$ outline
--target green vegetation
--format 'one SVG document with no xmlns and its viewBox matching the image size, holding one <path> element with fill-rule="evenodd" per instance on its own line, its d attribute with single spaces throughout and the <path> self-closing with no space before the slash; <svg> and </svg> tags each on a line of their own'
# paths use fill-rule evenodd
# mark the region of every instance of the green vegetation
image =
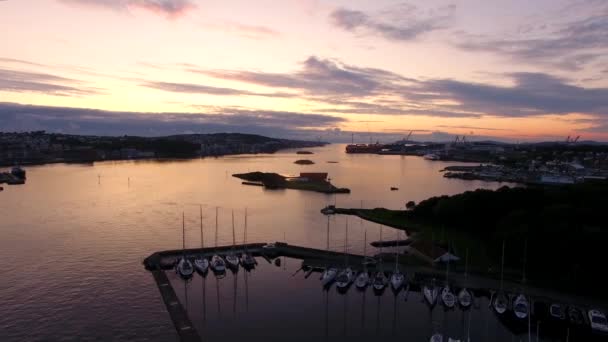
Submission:
<svg viewBox="0 0 608 342">
<path fill-rule="evenodd" d="M 374 222 L 418 232 L 417 238 L 432 239 L 441 244 L 450 244 L 459 256 L 464 256 L 465 250 L 469 250 L 472 267 L 479 272 L 487 272 L 497 276 L 500 270 L 501 247 L 504 240 L 506 245 L 505 264 L 507 275 L 514 279 L 521 279 L 524 266 L 524 256 L 527 252 L 526 276 L 530 282 L 576 292 L 600 294 L 608 282 L 602 273 L 608 260 L 603 256 L 603 249 L 608 246 L 608 213 L 603 202 L 608 194 L 608 183 L 597 183 L 548 188 L 501 188 L 495 191 L 487 190 L 471 191 L 452 196 L 440 196 L 427 199 L 407 211 L 382 209 L 364 210 L 352 209 L 352 213 Z"/>
</svg>

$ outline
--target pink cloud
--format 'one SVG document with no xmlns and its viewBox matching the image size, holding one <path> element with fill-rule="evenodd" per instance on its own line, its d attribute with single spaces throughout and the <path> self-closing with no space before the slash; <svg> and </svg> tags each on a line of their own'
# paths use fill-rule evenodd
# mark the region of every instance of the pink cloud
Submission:
<svg viewBox="0 0 608 342">
<path fill-rule="evenodd" d="M 193 0 L 57 0 L 64 3 L 87 6 L 118 10 L 143 9 L 165 16 L 170 19 L 178 18 L 196 7 Z"/>
</svg>

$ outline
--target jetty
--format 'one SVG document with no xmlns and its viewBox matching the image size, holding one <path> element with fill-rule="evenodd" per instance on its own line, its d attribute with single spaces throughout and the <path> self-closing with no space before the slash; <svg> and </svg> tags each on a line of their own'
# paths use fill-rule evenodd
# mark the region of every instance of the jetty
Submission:
<svg viewBox="0 0 608 342">
<path fill-rule="evenodd" d="M 240 256 L 246 251 L 255 257 L 262 258 L 270 263 L 280 257 L 286 257 L 302 260 L 301 268 L 305 270 L 305 279 L 315 272 L 322 273 L 328 265 L 340 265 L 340 267 L 350 267 L 356 272 L 364 270 L 372 272 L 379 270 L 390 273 L 390 270 L 383 269 L 382 264 L 397 264 L 401 272 L 405 274 L 410 292 L 420 292 L 425 284 L 434 284 L 441 285 L 446 272 L 440 267 L 411 263 L 411 255 L 390 253 L 376 254 L 374 258 L 378 264 L 363 266 L 364 256 L 360 255 L 292 245 L 282 242 L 256 243 L 205 248 L 179 249 L 156 252 L 144 259 L 143 263 L 146 269 L 151 272 L 180 340 L 184 342 L 203 341 L 188 316 L 183 304 L 179 300 L 165 272 L 174 268 L 179 258 L 184 257 L 192 259 L 201 255 L 209 257 L 215 254 L 222 256 L 232 252 Z M 505 280 L 502 286 L 499 280 L 478 274 L 470 274 L 466 277 L 460 273 L 450 274 L 450 286 L 455 289 L 466 287 L 476 298 L 483 297 L 489 298 L 500 289 L 512 295 L 518 294 L 523 290 L 530 301 L 533 317 L 535 304 L 567 303 L 583 309 L 608 307 L 608 303 L 591 298 L 563 293 L 544 288 L 540 288 L 514 281 Z M 535 320 L 541 319 L 534 316 Z"/>
</svg>

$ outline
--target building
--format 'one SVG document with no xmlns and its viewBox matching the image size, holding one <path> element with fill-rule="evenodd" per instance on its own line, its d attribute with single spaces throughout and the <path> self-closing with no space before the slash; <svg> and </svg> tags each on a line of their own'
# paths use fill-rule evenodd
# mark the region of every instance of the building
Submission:
<svg viewBox="0 0 608 342">
<path fill-rule="evenodd" d="M 328 173 L 300 173 L 300 178 L 304 180 L 313 181 L 326 181 L 328 177 Z"/>
</svg>

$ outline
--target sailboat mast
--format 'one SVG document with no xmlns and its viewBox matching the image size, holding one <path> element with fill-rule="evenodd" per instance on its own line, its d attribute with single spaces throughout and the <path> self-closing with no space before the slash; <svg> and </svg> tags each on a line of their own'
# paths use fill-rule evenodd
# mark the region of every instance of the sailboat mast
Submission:
<svg viewBox="0 0 608 342">
<path fill-rule="evenodd" d="M 366 247 L 367 243 L 366 242 L 367 230 L 365 230 L 364 233 L 364 257 L 368 256 L 366 254 Z"/>
<path fill-rule="evenodd" d="M 245 212 L 244 225 L 244 235 L 243 244 L 247 245 L 246 244 L 247 238 L 247 208 L 245 208 Z"/>
<path fill-rule="evenodd" d="M 327 235 L 326 250 L 329 251 L 329 242 L 330 244 L 329 238 L 330 222 L 330 218 L 331 217 L 327 216 Z"/>
<path fill-rule="evenodd" d="M 183 237 L 183 249 L 185 252 L 185 213 L 183 212 L 182 218 L 183 218 L 182 222 L 183 234 L 182 233 Z"/>
<path fill-rule="evenodd" d="M 503 287 L 504 273 L 504 263 L 505 245 L 505 241 L 503 240 L 502 248 L 501 267 L 501 278 L 500 289 L 502 292 Z"/>
<path fill-rule="evenodd" d="M 345 223 L 345 242 L 344 247 L 345 263 L 345 267 L 347 266 L 348 262 L 347 246 L 348 240 L 348 218 L 346 218 Z"/>
<path fill-rule="evenodd" d="M 235 234 L 234 217 L 234 209 L 232 212 L 232 227 L 233 243 L 233 248 L 235 244 Z"/>
<path fill-rule="evenodd" d="M 200 209 L 201 223 L 201 249 L 204 248 L 205 248 L 205 237 L 203 234 L 203 205 L 201 204 L 199 208 Z"/>
<path fill-rule="evenodd" d="M 215 246 L 217 249 L 218 243 L 218 207 L 216 207 L 215 214 Z"/>
</svg>

